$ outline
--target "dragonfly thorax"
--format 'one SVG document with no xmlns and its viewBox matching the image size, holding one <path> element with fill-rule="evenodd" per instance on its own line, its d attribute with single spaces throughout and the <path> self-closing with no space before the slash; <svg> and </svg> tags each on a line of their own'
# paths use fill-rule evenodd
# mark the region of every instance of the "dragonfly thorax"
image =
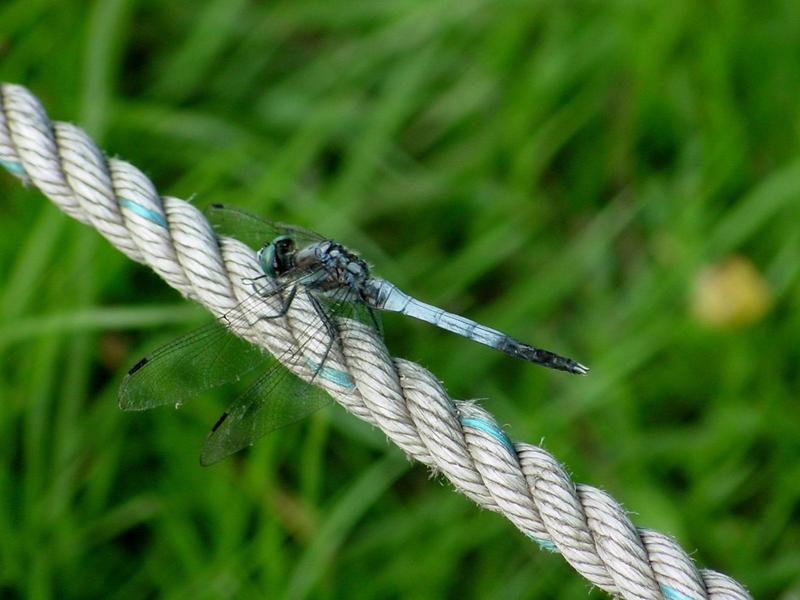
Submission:
<svg viewBox="0 0 800 600">
<path fill-rule="evenodd" d="M 369 276 L 369 269 L 366 262 L 342 245 L 331 240 L 327 240 L 308 247 L 298 252 L 295 259 L 296 267 L 301 270 L 320 268 L 320 276 L 315 285 L 319 290 L 332 291 L 343 288 L 359 291 Z"/>
<path fill-rule="evenodd" d="M 258 260 L 265 274 L 277 279 L 289 277 L 296 278 L 305 285 L 326 292 L 334 292 L 343 288 L 359 292 L 369 278 L 369 268 L 366 262 L 342 245 L 331 240 L 325 240 L 299 248 L 290 236 L 279 236 L 258 251 Z"/>
</svg>

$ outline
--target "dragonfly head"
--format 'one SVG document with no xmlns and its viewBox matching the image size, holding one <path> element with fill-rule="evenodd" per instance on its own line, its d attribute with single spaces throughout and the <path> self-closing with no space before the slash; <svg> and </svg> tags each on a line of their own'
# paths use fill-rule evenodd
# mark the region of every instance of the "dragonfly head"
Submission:
<svg viewBox="0 0 800 600">
<path fill-rule="evenodd" d="M 296 248 L 294 241 L 289 236 L 279 236 L 269 243 L 264 245 L 258 252 L 257 257 L 264 273 L 273 278 L 282 275 L 288 271 L 293 267 Z"/>
</svg>

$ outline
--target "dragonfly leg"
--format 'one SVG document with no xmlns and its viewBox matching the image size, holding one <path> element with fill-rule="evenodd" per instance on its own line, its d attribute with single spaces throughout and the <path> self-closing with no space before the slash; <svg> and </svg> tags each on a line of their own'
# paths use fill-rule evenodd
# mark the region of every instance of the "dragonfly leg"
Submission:
<svg viewBox="0 0 800 600">
<path fill-rule="evenodd" d="M 259 320 L 263 319 L 268 320 L 278 318 L 284 316 L 287 312 L 291 304 L 295 297 L 297 292 L 298 286 L 295 285 L 290 291 L 287 297 L 285 298 L 284 303 L 280 310 L 276 314 L 270 315 L 263 315 L 259 316 Z"/>
<path fill-rule="evenodd" d="M 241 281 L 246 285 L 248 285 L 252 287 L 254 294 L 261 295 L 261 290 L 257 287 L 256 282 L 267 277 L 268 275 L 264 274 L 254 278 L 245 278 Z"/>
<path fill-rule="evenodd" d="M 312 382 L 322 370 L 332 348 L 337 331 L 335 324 L 330 316 L 325 311 L 316 298 L 312 296 L 310 296 L 311 303 L 324 325 L 328 333 L 328 340 L 321 360 L 316 367 L 312 378 Z"/>
</svg>

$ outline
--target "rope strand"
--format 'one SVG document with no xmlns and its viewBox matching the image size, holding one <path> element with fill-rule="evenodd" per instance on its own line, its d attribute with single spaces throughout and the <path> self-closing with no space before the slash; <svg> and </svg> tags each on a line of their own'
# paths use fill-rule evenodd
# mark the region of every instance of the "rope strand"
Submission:
<svg viewBox="0 0 800 600">
<path fill-rule="evenodd" d="M 619 503 L 598 488 L 574 483 L 553 456 L 535 445 L 511 442 L 489 413 L 473 403 L 451 399 L 433 374 L 412 362 L 391 357 L 381 339 L 369 327 L 344 321 L 325 364 L 348 375 L 345 381 L 316 377 L 314 383 L 324 388 L 349 412 L 382 430 L 405 454 L 444 475 L 457 489 L 482 507 L 502 514 L 542 548 L 559 552 L 578 573 L 609 594 L 631 600 L 746 599 L 751 597 L 742 585 L 717 571 L 699 570 L 674 539 L 649 529 L 636 529 Z M 217 236 L 201 212 L 181 199 L 160 196 L 151 181 L 131 164 L 106 157 L 79 127 L 50 120 L 38 100 L 23 86 L 0 84 L 0 165 L 25 183 L 35 185 L 66 214 L 97 229 L 109 242 L 133 260 L 148 266 L 185 297 L 197 301 L 219 318 L 253 294 L 245 280 L 261 275 L 254 251 L 235 239 Z M 299 294 L 284 317 L 232 324 L 234 333 L 276 356 L 291 356 L 300 335 L 317 315 L 304 294 Z M 297 361 L 285 365 L 297 375 L 309 381 L 314 372 L 307 364 Z M 306 350 L 308 358 L 323 356 L 325 330 L 321 327 L 319 343 Z"/>
</svg>

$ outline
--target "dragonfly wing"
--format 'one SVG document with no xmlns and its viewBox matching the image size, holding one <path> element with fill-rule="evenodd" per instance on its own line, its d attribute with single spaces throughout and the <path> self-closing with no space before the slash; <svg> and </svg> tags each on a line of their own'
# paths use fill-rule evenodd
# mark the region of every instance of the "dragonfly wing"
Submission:
<svg viewBox="0 0 800 600">
<path fill-rule="evenodd" d="M 254 285 L 254 292 L 216 321 L 169 342 L 144 358 L 131 368 L 124 378 L 118 394 L 119 406 L 124 410 L 144 410 L 167 404 L 180 405 L 183 401 L 211 388 L 236 380 L 256 367 L 265 365 L 271 358 L 257 347 L 233 335 L 230 330 L 236 331 L 245 329 L 257 320 L 280 312 L 285 302 L 285 288 L 295 282 L 278 283 L 265 280 Z"/>
<path fill-rule="evenodd" d="M 180 405 L 186 400 L 206 390 L 239 378 L 267 360 L 266 356 L 258 348 L 232 335 L 223 324 L 216 321 L 176 339 L 161 347 L 138 362 L 124 377 L 118 396 L 119 406 L 124 410 L 144 410 L 167 404 Z"/>
<path fill-rule="evenodd" d="M 333 306 L 345 311 L 346 303 L 336 298 L 347 296 L 347 290 L 342 289 L 337 292 L 327 305 L 322 303 L 317 295 L 309 294 L 309 300 L 319 317 L 318 321 L 296 335 L 297 348 L 279 358 L 223 413 L 210 432 L 201 451 L 201 464 L 208 465 L 252 444 L 261 437 L 277 429 L 295 422 L 330 403 L 333 399 L 325 391 L 299 378 L 284 367 L 284 363 L 298 364 L 301 360 L 313 374 L 312 382 L 322 378 L 342 388 L 352 388 L 354 384 L 347 373 L 329 365 L 328 360 L 337 336 L 337 315 L 328 311 Z M 312 341 L 316 341 L 322 349 L 315 354 L 311 352 L 309 346 Z"/>
<path fill-rule="evenodd" d="M 332 398 L 326 392 L 307 383 L 294 375 L 277 363 L 259 377 L 221 416 L 210 432 L 201 450 L 201 464 L 210 465 L 250 445 L 263 436 L 275 430 L 298 421 L 332 402 Z"/>
<path fill-rule="evenodd" d="M 340 324 L 345 320 L 351 320 L 359 322 L 367 326 L 376 331 L 381 338 L 383 338 L 383 328 L 381 318 L 377 311 L 360 301 L 350 302 L 328 303 L 328 309 L 332 315 L 336 316 L 337 320 Z"/>
<path fill-rule="evenodd" d="M 340 324 L 346 320 L 353 320 L 361 323 L 375 330 L 382 338 L 383 330 L 380 314 L 358 297 L 354 298 L 354 294 L 345 289 L 342 289 L 333 294 L 318 294 L 317 297 L 325 312 L 336 320 Z"/>
<path fill-rule="evenodd" d="M 326 240 L 323 236 L 312 231 L 296 226 L 268 220 L 234 207 L 218 204 L 212 204 L 204 210 L 205 214 L 217 233 L 237 239 L 256 250 L 279 236 L 290 236 L 299 247 Z"/>
</svg>

